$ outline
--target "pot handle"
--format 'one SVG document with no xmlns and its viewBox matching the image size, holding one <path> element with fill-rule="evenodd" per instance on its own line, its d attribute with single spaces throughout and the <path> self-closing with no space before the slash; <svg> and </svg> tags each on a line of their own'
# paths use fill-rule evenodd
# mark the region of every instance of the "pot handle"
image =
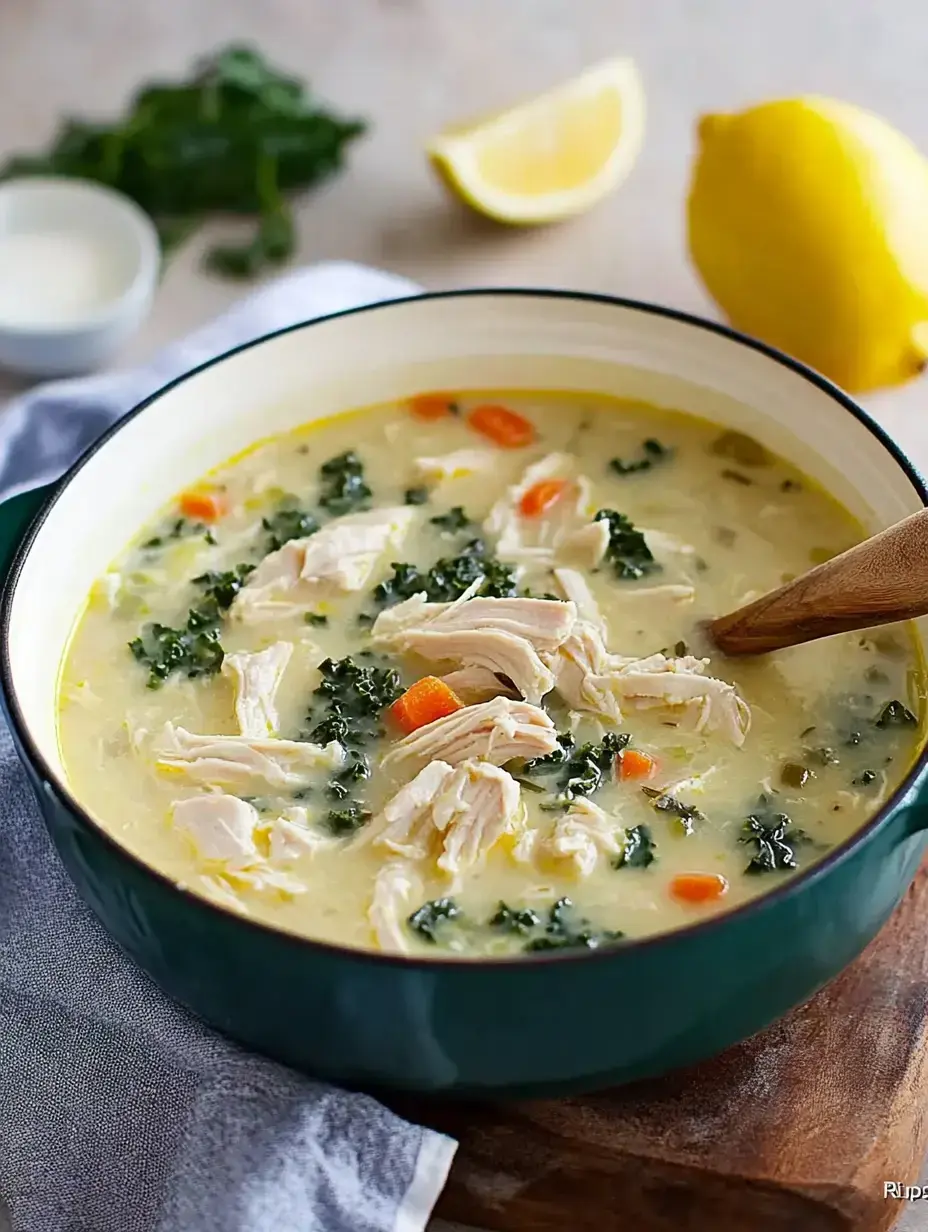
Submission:
<svg viewBox="0 0 928 1232">
<path fill-rule="evenodd" d="M 0 582 L 5 583 L 8 571 L 18 548 L 26 531 L 55 488 L 56 484 L 44 484 L 16 494 L 0 502 Z"/>
</svg>

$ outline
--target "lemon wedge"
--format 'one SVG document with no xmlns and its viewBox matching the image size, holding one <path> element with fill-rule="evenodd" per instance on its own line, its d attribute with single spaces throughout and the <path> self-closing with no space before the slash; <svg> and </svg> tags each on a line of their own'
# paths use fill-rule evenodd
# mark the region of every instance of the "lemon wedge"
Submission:
<svg viewBox="0 0 928 1232">
<path fill-rule="evenodd" d="M 615 58 L 590 68 L 572 80 L 544 94 L 489 117 L 443 130 L 428 144 L 427 153 L 454 193 L 484 215 L 512 224 L 538 224 L 559 220 L 580 213 L 605 197 L 628 175 L 640 150 L 644 128 L 644 96 L 637 68 L 631 59 Z"/>
</svg>

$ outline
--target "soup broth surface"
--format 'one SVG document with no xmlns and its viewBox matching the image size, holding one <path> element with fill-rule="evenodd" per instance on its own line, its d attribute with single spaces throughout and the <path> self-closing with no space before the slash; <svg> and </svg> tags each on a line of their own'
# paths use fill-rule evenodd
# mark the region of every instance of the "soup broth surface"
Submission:
<svg viewBox="0 0 928 1232">
<path fill-rule="evenodd" d="M 325 941 L 428 955 L 489 956 L 611 944 L 679 927 L 767 892 L 844 840 L 870 817 L 908 770 L 918 743 L 925 682 L 913 635 L 905 626 L 829 639 L 756 659 L 727 660 L 706 645 L 700 626 L 853 545 L 864 533 L 848 513 L 805 476 L 749 439 L 684 414 L 584 395 L 479 391 L 364 409 L 265 442 L 213 473 L 143 530 L 94 588 L 61 669 L 59 731 L 64 761 L 74 794 L 125 847 L 193 892 L 276 926 Z M 386 638 L 390 613 L 411 611 L 422 588 L 464 622 L 479 598 L 540 597 L 538 624 L 574 622 L 559 646 L 519 635 L 525 646 L 460 632 L 451 640 Z M 530 740 L 497 768 L 523 679 L 504 670 L 515 652 L 542 694 L 528 700 L 561 738 L 540 764 Z M 295 575 L 342 519 L 387 509 L 396 525 L 364 556 L 348 534 L 310 578 Z M 472 737 L 471 757 L 419 727 L 423 754 L 405 753 L 415 722 L 469 722 L 473 705 L 490 706 L 494 737 Z M 280 740 L 319 746 L 318 764 L 308 765 L 302 748 L 275 760 Z M 393 700 L 424 677 L 451 678 L 445 683 Z M 494 630 L 496 608 L 485 603 L 481 618 Z"/>
</svg>

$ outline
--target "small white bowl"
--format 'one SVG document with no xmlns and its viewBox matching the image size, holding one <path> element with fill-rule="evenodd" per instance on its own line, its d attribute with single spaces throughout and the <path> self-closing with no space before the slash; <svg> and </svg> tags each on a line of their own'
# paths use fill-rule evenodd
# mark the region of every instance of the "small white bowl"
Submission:
<svg viewBox="0 0 928 1232">
<path fill-rule="evenodd" d="M 127 196 L 86 180 L 61 178 L 27 177 L 0 184 L 0 366 L 33 376 L 61 376 L 85 372 L 101 365 L 136 331 L 149 312 L 160 270 L 160 244 L 152 220 Z M 31 251 L 45 256 L 45 268 L 35 267 L 38 285 L 21 276 L 22 298 L 3 284 L 3 263 L 18 268 Z M 56 306 L 54 293 L 44 294 L 56 269 L 65 280 L 79 268 L 82 275 L 93 274 L 97 283 L 84 300 L 71 283 L 62 283 Z M 75 261 L 54 261 L 55 251 Z"/>
</svg>

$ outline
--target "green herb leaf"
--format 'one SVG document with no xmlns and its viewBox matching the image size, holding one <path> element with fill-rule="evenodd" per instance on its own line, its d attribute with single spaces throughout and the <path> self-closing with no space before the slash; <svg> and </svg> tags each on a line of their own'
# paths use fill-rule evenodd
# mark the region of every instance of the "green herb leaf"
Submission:
<svg viewBox="0 0 928 1232">
<path fill-rule="evenodd" d="M 450 602 L 458 598 L 479 578 L 484 579 L 476 594 L 485 597 L 511 597 L 518 594 L 515 571 L 489 554 L 483 541 L 475 538 L 464 546 L 458 556 L 439 559 L 425 574 L 409 562 L 392 562 L 393 575 L 373 589 L 373 597 L 378 606 L 391 606 L 423 591 L 431 602 Z"/>
<path fill-rule="evenodd" d="M 407 922 L 409 928 L 431 944 L 436 944 L 438 940 L 437 934 L 445 923 L 460 917 L 463 913 L 452 898 L 440 898 L 425 903 L 409 916 Z"/>
<path fill-rule="evenodd" d="M 444 513 L 429 518 L 429 522 L 447 532 L 459 532 L 470 525 L 470 520 L 462 506 L 454 506 Z"/>
<path fill-rule="evenodd" d="M 343 836 L 355 833 L 365 825 L 372 816 L 371 812 L 355 801 L 343 808 L 331 810 L 326 814 L 325 823 L 329 832 L 335 836 Z"/>
<path fill-rule="evenodd" d="M 696 822 L 705 821 L 705 815 L 695 806 L 684 804 L 671 794 L 661 790 L 643 786 L 641 790 L 650 799 L 652 806 L 659 811 L 669 813 L 680 821 L 683 831 L 687 835 L 692 834 Z"/>
<path fill-rule="evenodd" d="M 557 787 L 561 789 L 550 807 L 566 807 L 576 798 L 592 795 L 612 776 L 617 755 L 628 745 L 630 737 L 628 733 L 607 733 L 599 744 L 587 743 L 575 748 L 572 736 L 565 734 L 558 735 L 559 746 L 552 754 L 528 762 L 523 769 L 522 774 L 529 777 L 558 773 Z"/>
<path fill-rule="evenodd" d="M 627 516 L 612 510 L 602 509 L 596 513 L 594 521 L 605 521 L 609 528 L 609 544 L 604 558 L 612 564 L 616 577 L 622 580 L 636 580 L 660 570 L 660 566 L 653 556 L 642 533 L 636 529 Z"/>
<path fill-rule="evenodd" d="M 541 918 L 532 908 L 510 908 L 506 903 L 501 901 L 497 911 L 488 922 L 490 927 L 503 932 L 524 935 L 528 935 L 541 924 Z"/>
<path fill-rule="evenodd" d="M 613 867 L 617 869 L 625 867 L 636 867 L 645 868 L 651 865 L 655 860 L 656 845 L 651 835 L 650 829 L 647 825 L 643 824 L 627 829 L 625 835 L 625 845 L 622 852 L 613 859 Z"/>
<path fill-rule="evenodd" d="M 167 252 L 214 212 L 257 215 L 256 233 L 246 245 L 213 248 L 206 258 L 210 269 L 234 277 L 254 276 L 287 260 L 294 248 L 293 226 L 287 197 L 332 175 L 340 167 L 345 147 L 365 130 L 363 122 L 345 121 L 317 105 L 301 82 L 274 69 L 252 48 L 234 45 L 200 62 L 187 80 L 141 88 L 123 119 L 105 124 L 66 119 L 46 154 L 15 157 L 0 169 L 0 180 L 26 173 L 78 177 L 111 186 L 127 194 L 155 219 Z"/>
<path fill-rule="evenodd" d="M 268 553 L 278 550 L 291 540 L 306 538 L 317 532 L 320 525 L 314 515 L 296 505 L 295 498 L 286 498 L 274 514 L 262 519 L 262 526 L 267 533 L 266 549 Z"/>
<path fill-rule="evenodd" d="M 565 949 L 594 949 L 620 941 L 624 935 L 618 931 L 595 931 L 586 918 L 576 917 L 574 904 L 571 899 L 564 897 L 555 902 L 550 909 L 544 935 L 530 940 L 524 947 L 525 952 L 538 952 Z"/>
<path fill-rule="evenodd" d="M 668 460 L 673 456 L 673 451 L 654 438 L 648 438 L 642 444 L 643 457 L 629 462 L 617 457 L 610 459 L 608 466 L 615 473 L 622 476 L 649 470 L 657 463 Z"/>
<path fill-rule="evenodd" d="M 739 842 L 754 846 L 754 854 L 744 871 L 750 875 L 798 868 L 795 847 L 810 840 L 803 831 L 794 827 L 788 814 L 771 811 L 768 796 L 762 795 L 759 800 L 757 810 L 746 818 Z"/>
<path fill-rule="evenodd" d="M 320 468 L 321 495 L 318 503 L 330 514 L 337 516 L 365 508 L 372 493 L 364 478 L 364 466 L 358 454 L 351 449 L 326 461 Z"/>
</svg>

